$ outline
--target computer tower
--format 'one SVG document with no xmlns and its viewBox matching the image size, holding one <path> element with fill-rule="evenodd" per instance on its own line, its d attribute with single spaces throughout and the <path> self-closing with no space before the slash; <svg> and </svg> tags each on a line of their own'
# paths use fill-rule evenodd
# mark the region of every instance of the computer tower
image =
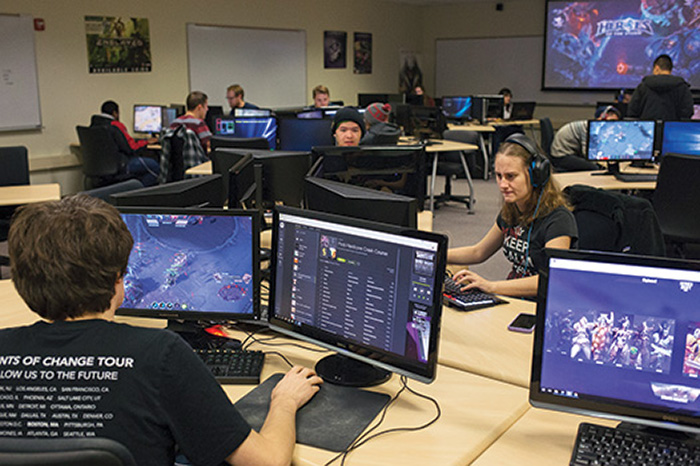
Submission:
<svg viewBox="0 0 700 466">
<path fill-rule="evenodd" d="M 472 99 L 472 119 L 485 123 L 489 119 L 503 119 L 503 110 L 504 104 L 502 95 L 475 95 Z"/>
</svg>

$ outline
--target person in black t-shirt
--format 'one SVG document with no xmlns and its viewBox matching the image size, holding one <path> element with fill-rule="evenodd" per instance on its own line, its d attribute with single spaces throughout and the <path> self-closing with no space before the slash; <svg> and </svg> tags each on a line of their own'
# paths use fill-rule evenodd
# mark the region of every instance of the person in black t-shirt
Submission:
<svg viewBox="0 0 700 466">
<path fill-rule="evenodd" d="M 448 253 L 448 263 L 468 265 L 484 262 L 502 248 L 506 258 L 513 264 L 507 280 L 494 281 L 488 280 L 469 270 L 462 270 L 455 274 L 455 280 L 465 285 L 463 289 L 478 288 L 485 292 L 510 296 L 529 297 L 537 295 L 538 274 L 545 264 L 544 247 L 567 249 L 576 245 L 578 235 L 575 219 L 560 191 L 550 179 L 551 169 L 549 162 L 533 141 L 520 133 L 510 136 L 501 146 L 495 158 L 495 174 L 504 203 L 495 223 L 487 233 L 476 245 L 450 249 Z"/>
<path fill-rule="evenodd" d="M 310 369 L 295 366 L 273 390 L 269 413 L 260 433 L 251 430 L 207 368 L 180 337 L 166 330 L 134 327 L 114 322 L 114 316 L 124 297 L 124 277 L 133 241 L 117 210 L 104 202 L 87 196 L 72 196 L 59 201 L 31 204 L 18 209 L 11 225 L 8 241 L 12 275 L 17 290 L 30 309 L 44 319 L 32 325 L 0 330 L 0 391 L 11 394 L 17 402 L 3 404 L 4 423 L 0 435 L 15 437 L 102 437 L 116 440 L 128 448 L 139 464 L 172 466 L 177 448 L 195 465 L 290 463 L 295 442 L 295 412 L 317 392 L 321 379 Z"/>
</svg>

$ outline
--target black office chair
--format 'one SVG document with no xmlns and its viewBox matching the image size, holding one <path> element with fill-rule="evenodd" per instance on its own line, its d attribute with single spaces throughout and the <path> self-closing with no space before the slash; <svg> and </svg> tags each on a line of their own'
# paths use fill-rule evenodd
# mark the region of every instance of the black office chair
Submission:
<svg viewBox="0 0 700 466">
<path fill-rule="evenodd" d="M 700 184 L 697 179 L 700 174 L 700 157 L 680 154 L 665 154 L 662 159 L 653 198 L 653 205 L 660 223 L 664 238 L 670 247 L 669 253 L 682 257 L 688 256 L 686 245 L 695 244 L 700 244 Z"/>
<path fill-rule="evenodd" d="M 143 188 L 144 186 L 138 179 L 130 179 L 121 182 L 102 187 L 80 192 L 82 194 L 101 199 L 107 202 L 112 203 L 111 195 L 118 193 L 131 191 L 137 189 Z"/>
<path fill-rule="evenodd" d="M 130 178 L 125 172 L 125 165 L 126 161 L 119 151 L 116 143 L 108 127 L 92 127 L 76 126 L 80 143 L 83 162 L 83 173 L 85 177 L 84 185 L 85 189 L 93 189 Z"/>
<path fill-rule="evenodd" d="M 661 228 L 650 202 L 643 198 L 581 185 L 568 186 L 564 191 L 573 207 L 579 234 L 578 249 L 617 252 L 663 257 L 665 253 Z"/>
<path fill-rule="evenodd" d="M 159 184 L 184 180 L 184 170 L 185 172 L 184 161 L 185 140 L 187 129 L 183 124 L 174 130 L 168 130 L 162 138 L 162 147 L 160 157 L 160 171 L 158 181 Z"/>
<path fill-rule="evenodd" d="M 210 140 L 211 149 L 215 150 L 219 148 L 234 148 L 257 149 L 269 150 L 269 143 L 267 139 L 263 137 L 243 138 L 216 136 L 212 136 Z"/>
<path fill-rule="evenodd" d="M 471 173 L 466 172 L 462 162 L 466 163 L 468 170 L 474 168 L 484 170 L 488 170 L 488 168 L 477 164 L 476 160 L 482 161 L 483 157 L 478 149 L 473 151 L 451 152 L 443 152 L 438 155 L 437 175 L 445 176 L 445 185 L 443 194 L 435 195 L 434 208 L 438 208 L 443 203 L 450 201 L 454 201 L 463 203 L 469 207 L 471 203 L 470 196 L 452 194 L 452 178 L 471 178 Z M 453 141 L 479 145 L 479 135 L 475 132 L 470 131 L 448 130 L 443 132 L 443 139 Z"/>
<path fill-rule="evenodd" d="M 28 154 L 26 146 L 13 146 L 11 147 L 0 147 L 0 163 L 3 168 L 0 172 L 0 186 L 29 185 L 29 179 Z"/>
<path fill-rule="evenodd" d="M 110 439 L 100 438 L 41 439 L 23 438 L 0 438 L 0 463 L 4 466 L 136 466 L 136 462 L 131 453 L 120 443 Z"/>
<path fill-rule="evenodd" d="M 544 151 L 546 156 L 549 158 L 551 154 L 551 148 L 552 142 L 554 138 L 554 130 L 551 121 L 548 117 L 546 117 L 539 120 L 540 124 L 541 143 L 540 145 Z"/>
</svg>

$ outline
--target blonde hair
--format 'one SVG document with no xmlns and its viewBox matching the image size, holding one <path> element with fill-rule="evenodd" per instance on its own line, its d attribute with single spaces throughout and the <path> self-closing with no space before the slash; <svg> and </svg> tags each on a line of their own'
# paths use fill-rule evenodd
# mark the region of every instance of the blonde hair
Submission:
<svg viewBox="0 0 700 466">
<path fill-rule="evenodd" d="M 533 188 L 525 209 L 522 213 L 515 203 L 504 203 L 501 210 L 500 215 L 507 224 L 512 225 L 528 225 L 536 219 L 545 217 L 558 207 L 563 206 L 570 210 L 572 210 L 563 194 L 552 180 L 550 173 L 550 178 L 543 186 L 539 187 Z M 527 168 L 535 157 L 523 147 L 518 144 L 510 142 L 505 142 L 500 145 L 496 157 L 501 156 L 507 156 L 520 158 L 527 173 L 528 181 L 530 180 L 529 170 Z"/>
</svg>

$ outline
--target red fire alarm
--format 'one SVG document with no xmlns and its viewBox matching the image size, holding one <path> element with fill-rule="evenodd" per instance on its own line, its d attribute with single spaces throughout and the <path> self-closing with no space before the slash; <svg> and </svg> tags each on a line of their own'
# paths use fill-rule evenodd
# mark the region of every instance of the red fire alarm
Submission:
<svg viewBox="0 0 700 466">
<path fill-rule="evenodd" d="M 35 31 L 44 31 L 45 29 L 45 21 L 41 18 L 34 18 L 34 27 Z"/>
</svg>

